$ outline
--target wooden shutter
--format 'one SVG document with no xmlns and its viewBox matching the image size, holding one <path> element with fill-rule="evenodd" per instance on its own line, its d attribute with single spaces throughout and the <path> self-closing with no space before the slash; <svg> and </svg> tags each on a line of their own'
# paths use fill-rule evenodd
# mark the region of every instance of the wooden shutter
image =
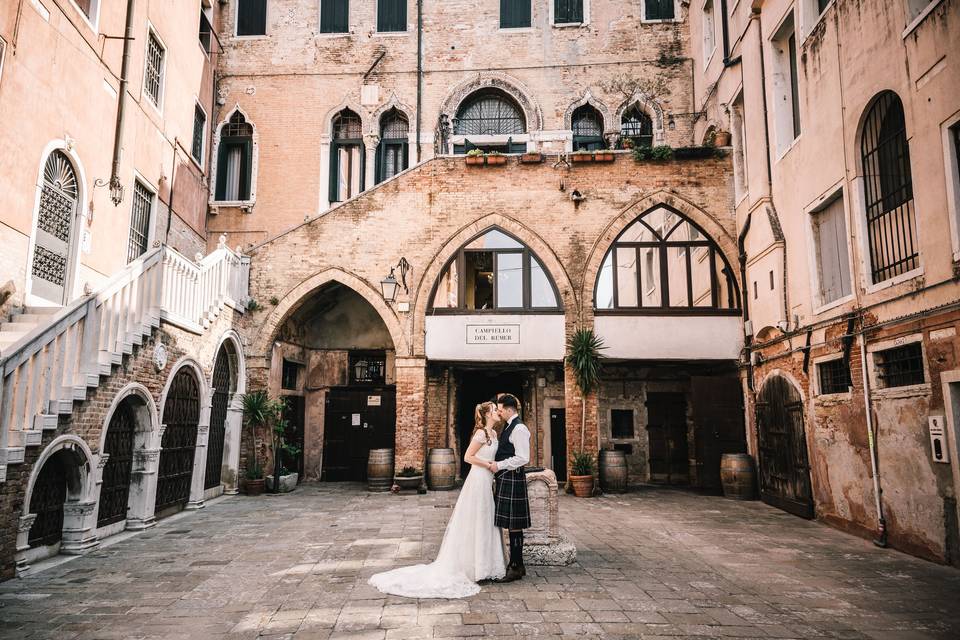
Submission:
<svg viewBox="0 0 960 640">
<path fill-rule="evenodd" d="M 321 0 L 321 20 L 320 31 L 323 33 L 344 33 L 348 31 L 349 19 L 349 0 Z"/>
<path fill-rule="evenodd" d="M 237 28 L 236 32 L 238 36 L 263 35 L 266 33 L 266 22 L 267 0 L 239 0 L 237 15 Z"/>
<path fill-rule="evenodd" d="M 531 11 L 530 0 L 500 0 L 500 28 L 522 28 L 531 26 Z"/>
<path fill-rule="evenodd" d="M 330 145 L 329 180 L 329 198 L 330 203 L 339 201 L 338 192 L 339 154 L 338 156 L 339 145 L 335 143 Z"/>
<path fill-rule="evenodd" d="M 674 0 L 645 0 L 646 4 L 645 20 L 666 20 L 674 18 Z"/>
<path fill-rule="evenodd" d="M 378 0 L 377 15 L 377 28 L 378 32 L 401 32 L 406 30 L 406 0 Z"/>
<path fill-rule="evenodd" d="M 222 140 L 218 148 L 217 167 L 217 175 L 215 191 L 215 200 L 224 202 L 226 194 L 227 162 L 227 157 L 229 144 Z"/>
<path fill-rule="evenodd" d="M 822 302 L 826 303 L 851 294 L 851 287 L 846 229 L 844 217 L 843 197 L 838 197 L 829 205 L 816 215 L 817 231 L 817 246 L 820 274 Z"/>
<path fill-rule="evenodd" d="M 239 200 L 249 200 L 251 191 L 252 165 L 252 142 L 249 138 L 242 141 L 242 148 L 240 172 L 238 190 Z"/>
</svg>

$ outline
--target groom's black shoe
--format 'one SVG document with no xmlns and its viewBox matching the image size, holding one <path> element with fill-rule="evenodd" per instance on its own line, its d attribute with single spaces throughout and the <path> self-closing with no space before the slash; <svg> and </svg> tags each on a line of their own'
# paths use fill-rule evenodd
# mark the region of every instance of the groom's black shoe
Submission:
<svg viewBox="0 0 960 640">
<path fill-rule="evenodd" d="M 495 583 L 507 583 L 519 580 L 526 575 L 525 568 L 509 566 L 504 577 L 496 580 Z"/>
</svg>

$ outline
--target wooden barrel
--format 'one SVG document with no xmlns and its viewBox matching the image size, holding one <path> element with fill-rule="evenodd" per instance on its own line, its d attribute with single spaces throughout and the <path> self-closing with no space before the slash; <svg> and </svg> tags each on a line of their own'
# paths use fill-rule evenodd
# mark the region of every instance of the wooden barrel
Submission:
<svg viewBox="0 0 960 640">
<path fill-rule="evenodd" d="M 428 453 L 427 477 L 430 490 L 448 490 L 456 488 L 457 461 L 453 448 L 431 448 Z"/>
<path fill-rule="evenodd" d="M 755 491 L 755 476 L 752 459 L 749 455 L 741 453 L 727 453 L 722 455 L 720 466 L 721 479 L 724 495 L 729 498 L 744 500 L 752 500 L 756 498 Z"/>
<path fill-rule="evenodd" d="M 389 492 L 393 483 L 394 469 L 394 449 L 370 449 L 367 468 L 368 484 L 368 490 L 374 492 Z"/>
<path fill-rule="evenodd" d="M 601 488 L 604 492 L 611 493 L 622 493 L 626 492 L 627 486 L 627 470 L 626 457 L 624 451 L 610 450 L 602 450 L 599 457 L 600 479 Z"/>
</svg>

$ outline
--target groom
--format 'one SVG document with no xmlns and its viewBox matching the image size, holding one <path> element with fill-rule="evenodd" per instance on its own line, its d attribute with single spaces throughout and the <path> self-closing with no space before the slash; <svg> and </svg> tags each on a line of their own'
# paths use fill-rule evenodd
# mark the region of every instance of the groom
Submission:
<svg viewBox="0 0 960 640">
<path fill-rule="evenodd" d="M 510 556 L 506 575 L 498 582 L 512 582 L 526 575 L 523 559 L 523 530 L 531 525 L 524 465 L 529 462 L 529 446 L 530 434 L 527 428 L 519 419 L 519 403 L 516 397 L 510 394 L 502 394 L 497 399 L 499 415 L 506 425 L 500 434 L 498 448 L 491 469 L 495 475 L 495 526 L 509 530 Z"/>
</svg>

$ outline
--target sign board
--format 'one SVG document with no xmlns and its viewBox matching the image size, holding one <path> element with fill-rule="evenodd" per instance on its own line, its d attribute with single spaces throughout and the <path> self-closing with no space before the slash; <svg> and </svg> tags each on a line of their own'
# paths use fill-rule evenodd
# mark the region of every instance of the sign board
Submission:
<svg viewBox="0 0 960 640">
<path fill-rule="evenodd" d="M 945 417 L 938 415 L 931 415 L 928 422 L 931 445 L 931 452 L 933 461 L 941 463 L 949 463 L 949 456 L 945 434 Z"/>
<path fill-rule="evenodd" d="M 351 415 L 351 426 L 360 426 L 361 422 L 361 417 L 359 413 L 355 413 Z"/>
<path fill-rule="evenodd" d="M 466 327 L 466 344 L 520 344 L 520 324 L 468 324 Z"/>
<path fill-rule="evenodd" d="M 381 395 L 368 395 L 367 398 L 367 406 L 381 406 Z"/>
</svg>

